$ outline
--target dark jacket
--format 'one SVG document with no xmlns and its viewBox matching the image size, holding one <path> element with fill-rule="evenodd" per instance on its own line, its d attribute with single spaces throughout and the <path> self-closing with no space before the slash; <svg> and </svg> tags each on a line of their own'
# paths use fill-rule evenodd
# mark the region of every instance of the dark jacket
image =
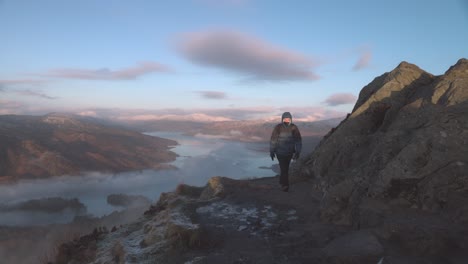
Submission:
<svg viewBox="0 0 468 264">
<path fill-rule="evenodd" d="M 276 125 L 272 133 L 270 144 L 270 152 L 274 152 L 277 155 L 285 156 L 294 154 L 295 153 L 300 154 L 302 147 L 302 140 L 300 132 L 297 126 L 292 123 L 288 126 L 282 123 Z"/>
</svg>

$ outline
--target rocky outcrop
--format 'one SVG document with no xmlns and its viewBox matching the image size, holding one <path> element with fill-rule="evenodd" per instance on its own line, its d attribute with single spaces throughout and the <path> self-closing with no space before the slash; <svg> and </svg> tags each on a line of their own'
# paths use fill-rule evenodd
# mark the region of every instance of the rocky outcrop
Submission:
<svg viewBox="0 0 468 264">
<path fill-rule="evenodd" d="M 403 62 L 392 71 L 376 78 L 362 90 L 353 111 L 339 126 L 326 136 L 315 150 L 304 162 L 301 168 L 302 175 L 316 180 L 317 187 L 325 193 L 322 203 L 321 218 L 332 223 L 357 226 L 380 223 L 376 217 L 374 223 L 369 223 L 369 215 L 378 215 L 384 208 L 364 208 L 372 199 L 384 201 L 386 205 L 395 204 L 408 208 L 416 208 L 430 212 L 439 213 L 449 216 L 450 221 L 468 225 L 468 60 L 462 58 L 443 75 L 434 76 L 409 63 Z"/>
</svg>

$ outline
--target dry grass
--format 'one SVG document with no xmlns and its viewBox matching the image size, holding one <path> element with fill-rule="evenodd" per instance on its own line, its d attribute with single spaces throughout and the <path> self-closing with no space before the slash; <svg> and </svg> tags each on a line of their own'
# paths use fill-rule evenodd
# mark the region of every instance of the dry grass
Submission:
<svg viewBox="0 0 468 264">
<path fill-rule="evenodd" d="M 76 225 L 72 225 L 60 230 L 52 231 L 52 233 L 48 235 L 47 240 L 45 240 L 49 242 L 48 248 L 43 256 L 39 256 L 39 263 L 46 264 L 55 263 L 56 257 L 58 253 L 59 248 L 62 244 L 67 242 L 76 240 L 82 236 L 87 232 L 87 227 L 86 230 L 82 227 Z"/>
<path fill-rule="evenodd" d="M 125 257 L 126 253 L 125 250 L 120 241 L 117 241 L 112 248 L 112 254 L 114 263 L 119 264 L 124 264 L 125 262 Z"/>
</svg>

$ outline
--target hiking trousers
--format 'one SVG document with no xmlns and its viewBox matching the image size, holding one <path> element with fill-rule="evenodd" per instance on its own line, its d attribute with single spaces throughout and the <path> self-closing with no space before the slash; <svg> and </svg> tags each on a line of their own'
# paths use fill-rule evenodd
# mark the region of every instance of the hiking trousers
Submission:
<svg viewBox="0 0 468 264">
<path fill-rule="evenodd" d="M 279 182 L 281 186 L 285 186 L 289 187 L 289 168 L 291 160 L 293 155 L 292 154 L 290 155 L 277 155 L 277 157 L 279 164 L 281 173 L 280 174 Z"/>
</svg>

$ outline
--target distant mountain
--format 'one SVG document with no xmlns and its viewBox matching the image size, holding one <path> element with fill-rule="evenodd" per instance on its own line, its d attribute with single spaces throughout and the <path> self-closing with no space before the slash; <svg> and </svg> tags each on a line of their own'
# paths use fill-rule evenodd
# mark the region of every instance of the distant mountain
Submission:
<svg viewBox="0 0 468 264">
<path fill-rule="evenodd" d="M 150 120 L 148 121 L 139 121 L 125 122 L 125 125 L 143 132 L 164 131 L 174 131 L 183 132 L 190 135 L 209 136 L 216 136 L 222 138 L 249 142 L 252 141 L 269 141 L 273 128 L 278 122 L 259 120 L 225 121 L 202 122 L 192 121 L 168 120 Z M 338 125 L 343 118 L 337 118 L 333 119 L 323 120 L 312 122 L 294 122 L 300 129 L 302 135 L 306 137 L 320 137 L 326 134 L 334 127 Z"/>
<path fill-rule="evenodd" d="M 250 121 L 225 121 L 223 122 L 215 122 L 206 124 L 198 130 L 194 130 L 190 134 L 216 135 L 225 136 L 226 138 L 244 141 L 267 141 L 270 139 L 272 131 L 275 125 L 280 122 Z M 343 119 L 333 119 L 331 120 L 327 120 L 312 122 L 294 122 L 299 128 L 302 136 L 322 136 L 329 132 L 331 128 L 337 125 Z"/>
<path fill-rule="evenodd" d="M 177 144 L 175 141 L 149 136 L 114 125 L 104 121 L 92 118 L 60 114 L 50 114 L 43 116 L 29 116 L 7 115 L 0 116 L 0 181 L 4 181 L 28 178 L 38 178 L 62 175 L 72 175 L 87 171 L 116 172 L 154 168 L 161 168 L 163 164 L 175 160 L 176 154 L 167 150 L 168 146 Z"/>
<path fill-rule="evenodd" d="M 375 208 L 369 207 L 372 201 L 379 200 L 432 212 L 441 212 L 453 221 L 468 224 L 468 101 L 468 59 L 461 59 L 441 76 L 434 76 L 407 62 L 402 62 L 395 69 L 376 78 L 362 90 L 351 115 L 333 131 L 329 133 L 312 154 L 304 162 L 301 173 L 316 180 L 321 190 L 327 194 L 323 200 L 321 215 L 324 220 L 342 224 L 352 224 L 361 227 L 381 221 L 383 207 Z M 375 217 L 370 224 L 368 217 Z"/>
</svg>

